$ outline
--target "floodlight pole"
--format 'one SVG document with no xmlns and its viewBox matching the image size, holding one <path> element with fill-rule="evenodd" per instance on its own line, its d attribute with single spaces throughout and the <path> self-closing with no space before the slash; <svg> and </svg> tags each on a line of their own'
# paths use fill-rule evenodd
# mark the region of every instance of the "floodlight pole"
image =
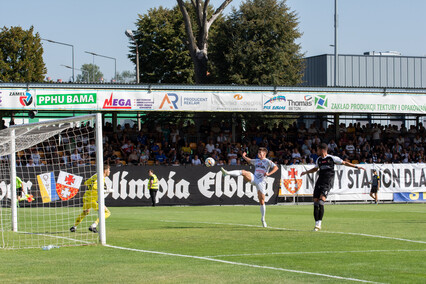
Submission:
<svg viewBox="0 0 426 284">
<path fill-rule="evenodd" d="M 138 84 L 140 83 L 140 79 L 139 62 L 139 49 L 138 44 L 135 38 L 134 39 L 134 35 L 132 31 L 132 30 L 129 29 L 125 31 L 126 36 L 127 36 L 131 39 L 132 39 L 135 45 L 136 49 L 136 83 Z"/>
<path fill-rule="evenodd" d="M 72 74 L 73 84 L 75 81 L 74 66 L 75 66 L 74 63 L 74 46 L 70 44 L 59 42 L 47 39 L 40 39 L 43 40 L 47 41 L 51 43 L 55 43 L 58 44 L 72 47 Z"/>
<path fill-rule="evenodd" d="M 338 21 L 337 2 L 339 0 L 334 0 L 334 7 L 335 11 L 334 18 L 334 86 L 337 86 L 338 84 Z"/>
<path fill-rule="evenodd" d="M 90 55 L 102 57 L 114 60 L 114 67 L 115 65 L 114 72 L 114 78 L 115 82 L 117 82 L 117 78 L 116 65 L 116 58 L 111 57 L 103 55 L 102 55 L 92 52 L 85 51 L 85 53 L 92 54 Z"/>
</svg>

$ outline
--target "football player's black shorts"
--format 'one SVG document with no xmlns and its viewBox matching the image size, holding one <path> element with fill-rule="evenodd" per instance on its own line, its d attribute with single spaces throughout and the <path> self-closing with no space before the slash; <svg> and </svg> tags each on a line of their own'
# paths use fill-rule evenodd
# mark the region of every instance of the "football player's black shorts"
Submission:
<svg viewBox="0 0 426 284">
<path fill-rule="evenodd" d="M 378 189 L 378 186 L 372 186 L 371 189 L 370 193 L 377 193 Z"/>
<path fill-rule="evenodd" d="M 313 198 L 317 198 L 319 199 L 321 195 L 325 196 L 327 198 L 329 192 L 331 188 L 332 187 L 328 184 L 318 184 L 318 182 L 315 186 L 313 196 Z"/>
</svg>

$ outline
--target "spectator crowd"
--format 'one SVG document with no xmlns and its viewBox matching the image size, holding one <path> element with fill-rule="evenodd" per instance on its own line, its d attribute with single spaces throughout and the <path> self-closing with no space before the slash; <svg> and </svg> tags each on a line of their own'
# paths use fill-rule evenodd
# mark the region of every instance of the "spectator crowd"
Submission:
<svg viewBox="0 0 426 284">
<path fill-rule="evenodd" d="M 404 126 L 373 124 L 340 124 L 337 129 L 331 123 L 326 129 L 313 123 L 307 128 L 304 123 L 294 123 L 288 127 L 279 124 L 269 127 L 265 124 L 249 125 L 244 128 L 240 124 L 234 127 L 234 136 L 229 122 L 211 121 L 204 120 L 198 128 L 192 123 L 183 124 L 179 123 L 144 123 L 140 130 L 127 124 L 120 126 L 114 131 L 111 123 L 107 122 L 103 128 L 104 161 L 114 166 L 135 165 L 148 165 L 195 166 L 202 165 L 208 157 L 212 157 L 218 165 L 236 165 L 245 164 L 241 153 L 246 152 L 250 158 L 255 158 L 259 147 L 265 147 L 269 150 L 268 157 L 277 163 L 286 165 L 301 164 L 314 164 L 317 158 L 317 148 L 320 143 L 328 143 L 329 153 L 356 164 L 369 163 L 423 163 L 425 158 L 426 131 L 421 123 L 408 129 Z M 56 159 L 64 166 L 81 166 L 95 164 L 96 150 L 95 138 L 93 128 L 89 126 L 71 129 L 36 146 L 18 153 L 17 166 L 32 166 L 45 165 Z M 5 160 L 5 156 L 0 159 Z"/>
<path fill-rule="evenodd" d="M 408 129 L 404 126 L 398 127 L 394 125 L 368 124 L 362 126 L 358 123 L 340 124 L 336 132 L 335 125 L 330 125 L 325 129 L 313 123 L 306 129 L 303 123 L 290 125 L 287 129 L 277 124 L 272 127 L 265 125 L 251 125 L 245 131 L 239 126 L 235 127 L 235 143 L 233 141 L 230 123 L 210 122 L 206 120 L 198 128 L 191 124 L 185 127 L 167 123 L 163 124 L 143 125 L 141 131 L 137 131 L 136 127 L 132 128 L 127 124 L 113 133 L 111 124 L 107 123 L 105 127 L 104 146 L 104 159 L 112 164 L 121 165 L 125 164 L 136 165 L 201 165 L 208 157 L 212 157 L 218 165 L 239 165 L 245 163 L 241 156 L 244 151 L 251 158 L 255 158 L 259 147 L 266 147 L 269 151 L 268 157 L 277 163 L 286 165 L 299 164 L 314 164 L 317 158 L 317 148 L 320 143 L 327 143 L 329 147 L 329 153 L 340 157 L 344 160 L 354 163 L 424 163 L 425 138 L 426 132 L 422 124 L 417 127 L 412 126 Z"/>
</svg>

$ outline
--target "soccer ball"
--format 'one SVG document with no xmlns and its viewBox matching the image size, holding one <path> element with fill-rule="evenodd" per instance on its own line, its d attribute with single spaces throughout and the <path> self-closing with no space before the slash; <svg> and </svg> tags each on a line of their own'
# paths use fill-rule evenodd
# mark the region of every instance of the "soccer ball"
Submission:
<svg viewBox="0 0 426 284">
<path fill-rule="evenodd" d="M 212 158 L 210 157 L 206 159 L 205 164 L 207 167 L 210 167 L 215 165 L 215 160 Z"/>
</svg>

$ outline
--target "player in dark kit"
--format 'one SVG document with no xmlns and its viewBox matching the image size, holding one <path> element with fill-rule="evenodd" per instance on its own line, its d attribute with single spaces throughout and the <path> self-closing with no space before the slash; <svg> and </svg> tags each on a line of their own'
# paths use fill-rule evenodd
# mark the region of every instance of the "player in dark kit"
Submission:
<svg viewBox="0 0 426 284">
<path fill-rule="evenodd" d="M 324 202 L 325 202 L 329 192 L 333 186 L 334 182 L 334 177 L 335 173 L 334 168 L 335 165 L 342 165 L 359 169 L 365 170 L 364 168 L 345 161 L 338 157 L 330 155 L 327 152 L 328 148 L 327 144 L 323 143 L 318 147 L 318 158 L 315 167 L 307 171 L 301 173 L 301 176 L 308 174 L 313 173 L 319 170 L 318 178 L 315 184 L 314 192 L 313 196 L 314 206 L 314 210 L 315 226 L 314 231 L 317 231 L 321 229 L 321 225 L 324 212 Z"/>
</svg>

